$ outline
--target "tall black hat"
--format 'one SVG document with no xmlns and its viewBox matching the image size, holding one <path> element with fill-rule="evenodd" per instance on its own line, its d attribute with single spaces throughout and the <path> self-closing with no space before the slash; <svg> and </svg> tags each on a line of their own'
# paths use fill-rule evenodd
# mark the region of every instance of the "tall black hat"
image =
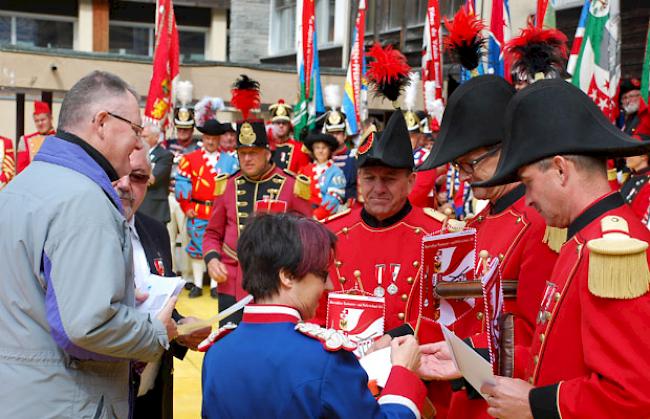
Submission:
<svg viewBox="0 0 650 419">
<path fill-rule="evenodd" d="M 412 170 L 414 166 L 413 152 L 407 127 L 402 112 L 398 110 L 393 112 L 386 125 L 384 131 L 380 132 L 370 132 L 357 150 L 357 155 L 358 167 L 377 166 L 383 166 L 400 169 L 408 169 Z"/>
<path fill-rule="evenodd" d="M 633 90 L 640 90 L 641 88 L 641 84 L 639 79 L 637 78 L 626 78 L 621 81 L 619 89 L 619 97 L 621 97 L 626 93 Z"/>
<path fill-rule="evenodd" d="M 487 147 L 500 143 L 504 137 L 504 118 L 506 107 L 515 93 L 515 88 L 502 78 L 494 75 L 484 75 L 472 78 L 456 89 L 449 99 L 447 106 L 444 112 L 439 133 L 431 153 L 418 170 L 428 170 L 450 162 L 471 151 L 481 147 Z"/>
<path fill-rule="evenodd" d="M 260 104 L 260 87 L 258 82 L 250 78 L 246 75 L 241 75 L 232 86 L 231 93 L 232 93 L 231 104 L 240 110 L 243 120 L 238 122 L 236 131 L 237 141 L 237 148 L 248 147 L 270 148 L 265 127 L 264 121 L 258 119 L 250 118 L 250 113 L 255 109 L 259 108 Z"/>
<path fill-rule="evenodd" d="M 539 81 L 518 92 L 510 102 L 506 110 L 505 121 L 506 130 L 499 162 L 494 176 L 489 180 L 474 184 L 478 186 L 491 186 L 510 183 L 518 180 L 518 170 L 522 167 L 556 155 L 581 155 L 608 158 L 639 155 L 647 153 L 650 148 L 650 141 L 639 141 L 630 137 L 615 127 L 589 97 L 579 89 L 571 84 L 560 79 L 550 79 Z"/>
<path fill-rule="evenodd" d="M 224 134 L 226 132 L 224 124 L 221 123 L 215 119 L 208 119 L 203 126 L 197 126 L 197 130 L 203 134 L 212 135 L 216 136 Z"/>
</svg>

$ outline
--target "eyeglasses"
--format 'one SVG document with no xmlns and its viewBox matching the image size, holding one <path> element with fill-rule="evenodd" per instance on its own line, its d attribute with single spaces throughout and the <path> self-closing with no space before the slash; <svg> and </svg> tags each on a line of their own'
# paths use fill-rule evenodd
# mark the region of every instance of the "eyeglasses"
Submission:
<svg viewBox="0 0 650 419">
<path fill-rule="evenodd" d="M 125 122 L 129 124 L 136 135 L 136 136 L 140 137 L 142 134 L 144 128 L 140 125 L 136 124 L 129 120 L 125 118 L 107 111 L 105 112 L 110 116 L 115 118 L 121 121 Z"/>
<path fill-rule="evenodd" d="M 470 175 L 474 173 L 475 168 L 480 162 L 494 154 L 500 149 L 500 146 L 496 146 L 482 155 L 468 162 L 462 162 L 454 161 L 452 164 L 458 169 Z"/>
<path fill-rule="evenodd" d="M 129 177 L 131 183 L 140 184 L 147 184 L 149 180 L 150 177 L 148 175 L 139 173 L 131 173 L 130 172 Z"/>
</svg>

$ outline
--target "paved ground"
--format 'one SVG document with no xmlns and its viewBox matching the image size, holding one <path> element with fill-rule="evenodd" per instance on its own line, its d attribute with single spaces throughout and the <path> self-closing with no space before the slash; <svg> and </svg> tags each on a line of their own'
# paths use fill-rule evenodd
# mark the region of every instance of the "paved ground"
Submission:
<svg viewBox="0 0 650 419">
<path fill-rule="evenodd" d="M 192 351 L 188 351 L 187 355 L 183 361 L 175 359 L 174 366 L 174 418 L 179 419 L 193 419 L 200 418 L 201 402 L 201 370 L 203 358 L 203 353 Z M 204 286 L 204 292 L 202 297 L 191 299 L 187 297 L 188 291 L 183 291 L 177 304 L 178 311 L 185 316 L 193 316 L 204 319 L 213 316 L 217 311 L 217 301 L 209 297 L 209 288 Z"/>
</svg>

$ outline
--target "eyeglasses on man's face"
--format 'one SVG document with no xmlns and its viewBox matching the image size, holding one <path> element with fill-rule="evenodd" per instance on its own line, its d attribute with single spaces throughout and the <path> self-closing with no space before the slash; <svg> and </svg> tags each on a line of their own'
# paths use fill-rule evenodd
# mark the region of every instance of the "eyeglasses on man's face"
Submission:
<svg viewBox="0 0 650 419">
<path fill-rule="evenodd" d="M 469 175 L 473 174 L 475 169 L 478 164 L 487 158 L 493 155 L 500 150 L 500 146 L 495 146 L 481 155 L 475 159 L 466 162 L 460 161 L 455 161 L 451 163 L 458 169 Z"/>
<path fill-rule="evenodd" d="M 142 126 L 135 123 L 121 116 L 112 113 L 108 111 L 105 112 L 110 116 L 126 123 L 130 125 L 136 136 L 141 137 L 144 128 Z"/>
</svg>

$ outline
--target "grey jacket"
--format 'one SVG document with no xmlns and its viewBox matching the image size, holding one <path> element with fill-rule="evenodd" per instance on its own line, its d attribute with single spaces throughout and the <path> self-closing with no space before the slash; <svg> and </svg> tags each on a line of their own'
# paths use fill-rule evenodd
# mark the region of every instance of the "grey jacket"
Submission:
<svg viewBox="0 0 650 419">
<path fill-rule="evenodd" d="M 60 133 L 64 139 L 48 137 L 32 164 L 0 192 L 0 329 L 4 333 L 0 345 L 0 393 L 3 398 L 3 416 L 15 418 L 127 418 L 129 414 L 129 359 L 155 360 L 169 345 L 162 322 L 139 313 L 134 308 L 134 290 L 131 249 L 127 223 L 122 215 L 120 202 L 105 171 L 79 144 L 80 140 L 70 134 Z"/>
</svg>

